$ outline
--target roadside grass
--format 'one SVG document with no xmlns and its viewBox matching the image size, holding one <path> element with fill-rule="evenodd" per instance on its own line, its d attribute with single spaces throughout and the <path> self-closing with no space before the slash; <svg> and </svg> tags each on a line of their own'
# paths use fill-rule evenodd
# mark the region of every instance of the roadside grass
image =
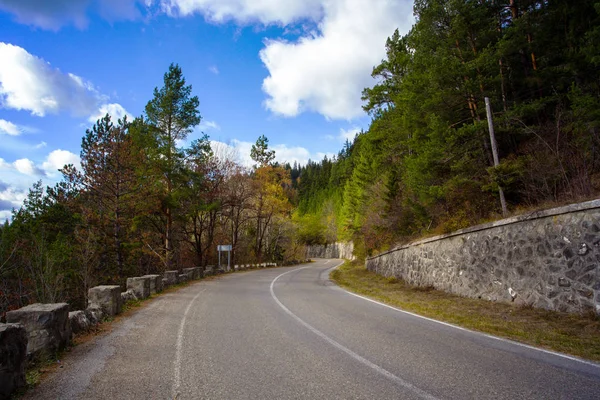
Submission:
<svg viewBox="0 0 600 400">
<path fill-rule="evenodd" d="M 330 278 L 340 286 L 352 292 L 366 296 L 407 311 L 474 330 L 513 340 L 523 343 L 600 362 L 600 318 L 593 313 L 581 315 L 542 310 L 531 307 L 466 298 L 440 291 L 430 287 L 425 288 L 413 287 L 395 278 L 386 278 L 369 271 L 361 264 L 354 262 L 348 262 L 331 272 Z"/>
</svg>

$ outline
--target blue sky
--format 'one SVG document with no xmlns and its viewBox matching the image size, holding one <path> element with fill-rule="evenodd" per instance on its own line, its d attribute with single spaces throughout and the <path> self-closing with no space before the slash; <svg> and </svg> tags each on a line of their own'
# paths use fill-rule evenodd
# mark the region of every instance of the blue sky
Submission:
<svg viewBox="0 0 600 400">
<path fill-rule="evenodd" d="M 162 85 L 162 77 L 171 62 L 178 63 L 199 99 L 203 122 L 191 136 L 190 140 L 204 132 L 214 141 L 232 148 L 241 163 L 249 163 L 249 148 L 262 133 L 267 136 L 278 160 L 303 163 L 338 153 L 345 139 L 368 127 L 370 119 L 361 110 L 360 96 L 362 88 L 375 84 L 369 73 L 385 56 L 385 40 L 397 28 L 404 34 L 413 24 L 411 0 L 153 0 L 0 0 L 0 220 L 9 217 L 11 207 L 19 207 L 30 186 L 40 178 L 49 186 L 61 178 L 57 170 L 66 163 L 78 163 L 82 135 L 95 119 L 107 112 L 116 117 L 141 115 L 155 88 Z"/>
</svg>

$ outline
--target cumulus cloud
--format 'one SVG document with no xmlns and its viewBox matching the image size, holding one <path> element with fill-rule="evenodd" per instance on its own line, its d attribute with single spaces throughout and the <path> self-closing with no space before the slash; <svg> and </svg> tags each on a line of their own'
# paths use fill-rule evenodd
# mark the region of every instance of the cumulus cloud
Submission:
<svg viewBox="0 0 600 400">
<path fill-rule="evenodd" d="M 292 164 L 295 162 L 302 165 L 307 164 L 309 160 L 320 160 L 324 156 L 333 157 L 333 154 L 327 153 L 321 153 L 311 154 L 306 148 L 298 146 L 288 146 L 284 144 L 276 144 L 269 147 L 270 149 L 275 151 L 275 161 L 283 164 L 288 163 Z M 244 166 L 249 167 L 253 166 L 255 163 L 250 156 L 250 153 L 253 143 L 234 139 L 228 143 L 217 141 L 211 141 L 211 147 L 220 149 L 224 148 L 233 153 L 237 156 L 237 162 Z"/>
<path fill-rule="evenodd" d="M 11 210 L 14 208 L 18 208 L 22 205 L 23 201 L 26 197 L 26 192 L 17 189 L 3 182 L 0 182 L 0 223 L 5 219 L 10 219 L 11 215 Z"/>
<path fill-rule="evenodd" d="M 348 130 L 341 128 L 338 137 L 338 139 L 343 142 L 346 142 L 346 140 L 352 143 L 354 140 L 357 134 L 361 132 L 361 128 L 353 127 L 355 128 L 347 129 Z"/>
<path fill-rule="evenodd" d="M 411 1 L 385 0 L 374 1 L 354 0 L 334 0 L 323 2 L 324 16 L 320 22 L 318 32 L 303 36 L 296 43 L 283 40 L 266 40 L 266 46 L 260 53 L 261 59 L 269 71 L 269 75 L 263 82 L 263 90 L 269 97 L 265 103 L 266 108 L 277 114 L 289 117 L 295 116 L 305 111 L 314 111 L 332 119 L 350 119 L 362 115 L 360 96 L 363 88 L 372 85 L 370 74 L 373 67 L 378 64 L 385 55 L 385 41 L 397 27 L 402 32 L 407 32 L 413 22 Z"/>
<path fill-rule="evenodd" d="M 370 73 L 385 55 L 384 41 L 397 29 L 407 33 L 414 21 L 411 0 L 292 0 L 284 2 L 277 0 L 158 0 L 161 10 L 171 16 L 186 16 L 197 13 L 218 24 L 231 20 L 239 23 L 260 23 L 265 25 L 276 24 L 290 28 L 294 24 L 301 28 L 299 40 L 267 39 L 259 56 L 270 73 L 261 86 L 268 97 L 264 104 L 267 109 L 278 115 L 293 117 L 305 111 L 317 112 L 331 119 L 351 119 L 362 115 L 361 90 L 373 84 Z"/>
<path fill-rule="evenodd" d="M 65 150 L 58 149 L 53 151 L 48 155 L 46 159 L 42 164 L 42 168 L 48 176 L 58 176 L 58 170 L 63 168 L 66 164 L 73 164 L 76 168 L 80 169 L 80 157 L 72 152 Z"/>
<path fill-rule="evenodd" d="M 91 83 L 76 75 L 69 73 L 63 73 L 40 58 L 30 54 L 23 48 L 6 43 L 0 42 L 0 100 L 0 106 L 20 110 L 26 110 L 37 116 L 43 116 L 49 113 L 57 113 L 61 111 L 67 111 L 76 116 L 89 116 L 96 107 L 101 97 Z"/>
<path fill-rule="evenodd" d="M 22 174 L 33 176 L 44 176 L 45 172 L 34 164 L 34 162 L 26 158 L 22 158 L 24 159 L 19 159 L 14 162 L 13 165 L 16 170 Z"/>
<path fill-rule="evenodd" d="M 141 14 L 135 4 L 143 1 L 133 0 L 0 0 L 0 10 L 13 14 L 17 22 L 24 24 L 31 25 L 44 29 L 53 30 L 57 30 L 64 26 L 72 25 L 80 29 L 85 28 L 88 24 L 87 11 L 91 8 L 97 10 L 101 15 L 110 20 L 119 19 L 133 19 Z"/>
<path fill-rule="evenodd" d="M 266 25 L 273 24 L 286 25 L 301 19 L 318 19 L 322 11 L 321 6 L 322 0 L 288 0 L 284 2 L 276 0 L 159 0 L 160 8 L 170 16 L 188 16 L 196 13 L 204 15 L 207 20 L 218 23 L 226 22 L 231 20 L 241 23 L 249 23 L 258 22 Z"/>
<path fill-rule="evenodd" d="M 90 2 L 89 0 L 54 0 L 50 1 L 44 0 L 0 0 L 0 9 L 9 12 L 15 16 L 17 22 L 29 25 L 33 25 L 41 28 L 55 30 L 64 25 L 72 24 L 80 28 L 87 26 L 87 20 L 85 15 L 85 11 Z"/>
<path fill-rule="evenodd" d="M 88 121 L 92 123 L 96 123 L 98 119 L 102 118 L 107 114 L 111 115 L 111 120 L 116 123 L 120 119 L 127 116 L 128 120 L 132 122 L 133 117 L 124 107 L 117 103 L 112 103 L 108 104 L 102 104 L 97 111 L 88 118 Z"/>
<path fill-rule="evenodd" d="M 0 134 L 6 134 L 14 136 L 19 136 L 22 132 L 22 130 L 15 124 L 9 121 L 3 120 L 5 119 L 0 119 Z"/>
</svg>

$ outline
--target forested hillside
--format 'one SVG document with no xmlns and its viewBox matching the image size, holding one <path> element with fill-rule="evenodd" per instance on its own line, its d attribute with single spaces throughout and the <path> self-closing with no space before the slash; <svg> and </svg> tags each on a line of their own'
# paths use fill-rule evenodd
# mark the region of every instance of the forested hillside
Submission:
<svg viewBox="0 0 600 400">
<path fill-rule="evenodd" d="M 414 8 L 416 23 L 408 34 L 393 33 L 386 42 L 387 57 L 372 70 L 377 83 L 363 92 L 364 108 L 373 118 L 369 129 L 343 148 L 335 159 L 311 163 L 298 171 L 299 219 L 320 228 L 322 233 L 312 239 L 323 240 L 334 231 L 339 238 L 352 239 L 362 255 L 420 235 L 446 232 L 502 216 L 498 187 L 503 189 L 510 212 L 585 199 L 597 195 L 600 189 L 600 78 L 598 71 L 600 60 L 600 3 L 593 1 L 486 0 L 482 1 L 450 0 L 416 0 Z M 484 100 L 490 98 L 500 162 L 494 169 Z"/>
</svg>

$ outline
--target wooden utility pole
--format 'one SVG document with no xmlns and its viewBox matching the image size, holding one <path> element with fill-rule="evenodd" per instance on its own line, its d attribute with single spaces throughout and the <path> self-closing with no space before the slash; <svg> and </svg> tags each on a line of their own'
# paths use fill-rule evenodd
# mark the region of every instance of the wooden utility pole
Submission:
<svg viewBox="0 0 600 400">
<path fill-rule="evenodd" d="M 485 97 L 485 101 L 487 118 L 490 136 L 493 157 L 494 163 L 494 167 L 497 167 L 499 164 L 499 160 L 496 141 L 495 136 L 491 109 L 489 97 Z M 508 213 L 506 202 L 504 194 L 502 187 L 499 184 L 498 187 L 503 216 L 506 217 Z"/>
</svg>

